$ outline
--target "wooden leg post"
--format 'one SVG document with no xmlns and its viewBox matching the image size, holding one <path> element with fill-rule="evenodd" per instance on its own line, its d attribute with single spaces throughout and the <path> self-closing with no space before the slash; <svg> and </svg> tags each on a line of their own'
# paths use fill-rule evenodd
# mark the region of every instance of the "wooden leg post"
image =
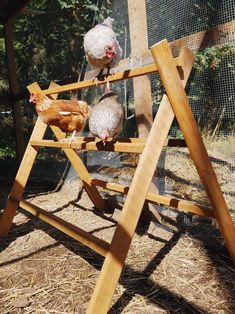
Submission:
<svg viewBox="0 0 235 314">
<path fill-rule="evenodd" d="M 212 166 L 211 162 L 203 142 L 196 122 L 193 115 L 185 92 L 176 67 L 173 61 L 173 59 L 169 45 L 167 41 L 163 40 L 152 47 L 151 50 L 169 99 L 190 152 L 192 158 L 194 162 L 209 199 L 213 208 L 222 233 L 224 237 L 226 245 L 234 263 L 235 263 L 235 230 L 233 222 L 224 198 L 215 173 Z"/>
<path fill-rule="evenodd" d="M 89 314 L 102 314 L 107 313 L 110 303 L 121 273 L 139 218 L 154 172 L 167 136 L 174 118 L 174 114 L 170 104 L 166 96 L 164 96 L 154 121 L 138 165 L 123 207 L 118 224 L 115 231 L 110 247 L 106 257 L 99 277 L 92 296 L 87 312 Z M 182 59 L 185 76 L 182 84 L 185 85 L 191 71 L 194 60 L 194 56 L 187 49 L 183 51 Z"/>
<path fill-rule="evenodd" d="M 31 171 L 33 165 L 39 148 L 32 147 L 29 140 L 29 144 L 28 144 L 15 179 L 15 180 L 7 201 L 6 206 L 1 216 L 0 221 L 0 237 L 3 237 L 7 235 L 10 229 L 12 222 L 20 201 L 24 192 L 25 187 Z M 42 139 L 46 130 L 47 126 L 38 118 L 31 136 L 30 140 L 38 139 Z"/>
</svg>

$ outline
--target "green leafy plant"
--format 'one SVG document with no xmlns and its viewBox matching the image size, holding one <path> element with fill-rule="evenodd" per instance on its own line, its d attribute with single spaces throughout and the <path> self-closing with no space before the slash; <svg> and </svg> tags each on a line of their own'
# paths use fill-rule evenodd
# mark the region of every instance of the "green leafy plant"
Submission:
<svg viewBox="0 0 235 314">
<path fill-rule="evenodd" d="M 235 44 L 225 44 L 223 45 L 222 45 L 210 47 L 196 53 L 196 58 L 194 66 L 194 68 L 200 71 L 205 71 L 203 70 L 209 69 L 216 70 L 219 66 L 224 58 L 227 56 L 235 53 Z M 234 65 L 230 64 L 229 65 L 230 68 L 234 68 Z"/>
</svg>

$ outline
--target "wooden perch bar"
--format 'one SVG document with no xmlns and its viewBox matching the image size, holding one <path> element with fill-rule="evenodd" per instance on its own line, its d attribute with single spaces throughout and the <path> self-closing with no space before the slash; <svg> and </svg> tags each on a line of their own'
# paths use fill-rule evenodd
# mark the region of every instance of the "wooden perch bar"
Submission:
<svg viewBox="0 0 235 314">
<path fill-rule="evenodd" d="M 127 152 L 130 153 L 142 153 L 145 145 L 146 139 L 134 138 L 127 138 L 123 139 L 121 138 L 114 142 L 109 142 L 105 147 L 102 143 L 100 139 L 94 138 L 78 137 L 76 142 L 68 143 L 70 142 L 64 142 L 49 140 L 33 140 L 29 143 L 34 147 L 43 147 L 64 148 L 62 149 L 68 148 L 85 150 L 102 151 Z M 167 139 L 165 142 L 165 146 L 172 147 L 186 147 L 185 141 L 180 139 Z"/>
<path fill-rule="evenodd" d="M 106 256 L 109 247 L 109 243 L 108 243 L 103 240 L 96 237 L 90 233 L 85 231 L 82 229 L 58 217 L 51 213 L 46 211 L 39 207 L 33 204 L 22 199 L 20 202 L 18 200 L 11 197 L 11 201 L 17 203 L 19 202 L 19 206 L 31 214 L 35 216 L 59 230 L 76 240 L 80 242 L 98 253 L 103 256 Z"/>
<path fill-rule="evenodd" d="M 67 143 L 69 142 L 59 142 L 51 140 L 44 140 L 42 141 L 33 141 L 32 140 L 31 145 L 36 147 L 41 146 L 48 147 L 61 148 L 66 149 L 64 148 L 69 148 L 83 150 L 107 151 L 122 152 L 137 153 L 141 153 L 143 150 L 145 143 L 143 142 L 138 143 L 130 142 L 131 143 L 125 142 L 115 142 L 113 143 L 111 142 L 104 146 L 102 142 L 100 140 L 98 141 L 91 141 L 93 142 L 86 141 Z"/>
<path fill-rule="evenodd" d="M 132 69 L 121 72 L 119 72 L 109 76 L 108 79 L 109 82 L 114 82 L 118 81 L 132 78 L 157 72 L 157 68 L 155 64 L 150 64 L 134 69 Z M 105 84 L 106 82 L 105 80 L 101 81 L 97 81 L 90 79 L 91 80 L 87 80 L 56 87 L 43 90 L 43 91 L 46 95 L 55 94 L 68 91 L 86 88 L 93 86 Z M 181 59 L 179 58 L 174 58 L 175 61 L 178 66 L 181 66 Z"/>
<path fill-rule="evenodd" d="M 153 193 L 147 193 L 146 197 L 146 201 L 147 200 L 155 204 L 159 204 L 164 205 L 168 207 L 175 208 L 182 211 L 212 218 L 216 218 L 215 217 L 213 210 L 205 206 L 201 206 L 194 203 L 190 201 L 181 200 L 176 198 L 170 197 L 166 195 L 162 195 Z M 119 192 L 125 194 L 127 194 L 129 190 L 129 186 L 126 186 L 119 184 L 111 182 L 107 182 L 99 179 L 92 179 L 90 183 L 93 185 Z"/>
</svg>

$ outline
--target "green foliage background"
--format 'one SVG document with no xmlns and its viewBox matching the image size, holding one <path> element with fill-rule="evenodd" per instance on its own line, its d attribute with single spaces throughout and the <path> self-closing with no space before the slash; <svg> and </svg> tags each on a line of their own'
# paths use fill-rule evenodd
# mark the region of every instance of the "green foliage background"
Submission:
<svg viewBox="0 0 235 314">
<path fill-rule="evenodd" d="M 60 81 L 64 79 L 76 80 L 80 73 L 81 69 L 84 64 L 83 39 L 84 34 L 95 24 L 99 21 L 108 16 L 110 1 L 74 0 L 57 0 L 53 1 L 39 0 L 34 0 L 27 7 L 43 14 L 31 14 L 23 13 L 18 15 L 14 22 L 14 45 L 17 64 L 17 71 L 20 87 L 20 92 L 27 93 L 26 86 L 35 81 L 36 81 L 43 87 L 48 86 L 50 81 Z M 13 129 L 13 123 L 11 113 L 11 103 L 7 101 L 8 93 L 8 83 L 5 44 L 3 36 L 0 39 L 0 66 L 1 70 L 0 79 L 0 96 L 7 100 L 0 102 L 1 123 L 0 132 L 0 158 L 11 157 L 15 157 L 15 147 Z M 26 144 L 31 132 L 35 119 L 34 110 L 27 100 L 21 102 L 22 108 L 24 135 Z M 1 33 L 3 33 L 3 26 L 0 26 Z"/>
</svg>

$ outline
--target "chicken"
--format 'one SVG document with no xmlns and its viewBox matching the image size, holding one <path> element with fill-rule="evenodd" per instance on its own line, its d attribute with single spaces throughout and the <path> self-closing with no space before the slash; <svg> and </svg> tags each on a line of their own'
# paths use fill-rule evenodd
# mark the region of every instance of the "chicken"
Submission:
<svg viewBox="0 0 235 314">
<path fill-rule="evenodd" d="M 102 80 L 109 75 L 110 68 L 115 67 L 119 62 L 121 58 L 122 54 L 122 50 L 116 38 L 116 35 L 112 28 L 112 24 L 114 20 L 108 16 L 101 24 L 98 24 L 87 32 L 84 37 L 84 48 L 86 56 L 88 62 L 92 67 L 100 69 L 100 71 L 97 78 Z M 107 73 L 103 74 L 104 68 L 107 68 Z"/>
<path fill-rule="evenodd" d="M 108 88 L 106 88 L 105 92 L 102 96 L 99 101 L 92 109 L 89 118 L 89 128 L 92 134 L 93 135 L 100 138 L 105 146 L 109 137 L 113 137 L 114 141 L 121 130 L 123 125 L 124 114 L 123 107 L 117 100 L 117 94 L 113 91 Z"/>
<path fill-rule="evenodd" d="M 59 127 L 63 131 L 67 133 L 74 132 L 69 140 L 70 142 L 75 139 L 76 132 L 82 131 L 84 127 L 91 110 L 90 106 L 84 101 L 76 100 L 62 100 L 64 99 L 57 100 L 53 100 L 48 97 L 42 93 L 35 94 L 31 94 L 29 101 L 34 103 L 36 106 L 36 110 L 39 116 L 46 124 Z"/>
</svg>

